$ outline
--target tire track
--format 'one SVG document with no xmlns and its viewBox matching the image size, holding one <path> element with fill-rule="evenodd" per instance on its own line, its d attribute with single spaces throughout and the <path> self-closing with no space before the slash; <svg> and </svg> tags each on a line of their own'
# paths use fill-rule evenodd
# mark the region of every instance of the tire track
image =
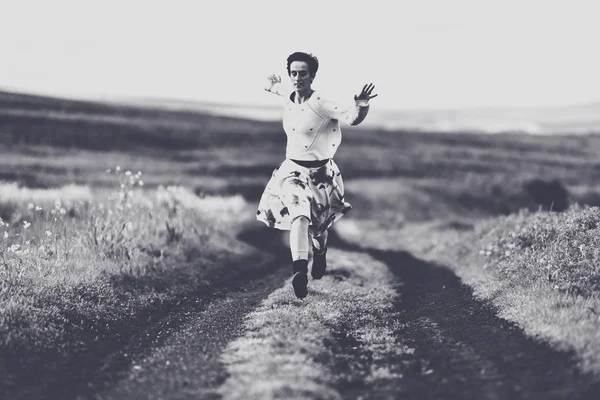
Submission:
<svg viewBox="0 0 600 400">
<path fill-rule="evenodd" d="M 125 378 L 108 390 L 95 397 L 99 399 L 132 399 L 136 398 L 153 399 L 206 399 L 221 398 L 215 391 L 229 376 L 220 359 L 221 355 L 227 344 L 236 339 L 242 332 L 244 317 L 260 304 L 263 299 L 283 282 L 289 275 L 289 270 L 281 267 L 283 263 L 278 259 L 277 270 L 261 279 L 251 281 L 222 297 L 214 300 L 204 310 L 200 310 L 189 316 L 188 321 L 166 340 L 147 354 L 133 360 L 133 367 Z"/>
</svg>

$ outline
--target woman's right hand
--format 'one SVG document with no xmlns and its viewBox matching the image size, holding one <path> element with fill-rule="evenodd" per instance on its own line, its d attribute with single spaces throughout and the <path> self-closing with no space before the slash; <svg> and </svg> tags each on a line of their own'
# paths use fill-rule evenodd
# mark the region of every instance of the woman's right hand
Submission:
<svg viewBox="0 0 600 400">
<path fill-rule="evenodd" d="M 272 74 L 267 77 L 267 82 L 265 86 L 265 90 L 267 91 L 271 91 L 274 85 L 280 83 L 281 83 L 281 78 L 280 76 L 275 74 Z"/>
</svg>

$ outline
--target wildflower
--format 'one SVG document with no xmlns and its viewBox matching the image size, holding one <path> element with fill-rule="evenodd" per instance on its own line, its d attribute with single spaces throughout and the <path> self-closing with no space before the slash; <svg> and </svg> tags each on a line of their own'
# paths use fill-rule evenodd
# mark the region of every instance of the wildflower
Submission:
<svg viewBox="0 0 600 400">
<path fill-rule="evenodd" d="M 38 206 L 36 206 L 35 210 L 37 211 L 41 211 L 42 209 L 42 207 Z"/>
<path fill-rule="evenodd" d="M 116 171 L 118 172 L 122 169 L 121 168 L 118 164 L 116 167 Z"/>
<path fill-rule="evenodd" d="M 131 171 L 127 170 L 125 173 L 126 176 L 131 176 L 132 175 Z"/>
<path fill-rule="evenodd" d="M 128 194 L 129 197 L 133 197 L 134 193 L 133 191 L 129 191 Z"/>
<path fill-rule="evenodd" d="M 60 210 L 60 214 L 64 215 L 66 214 L 66 210 L 65 208 L 61 208 Z"/>
<path fill-rule="evenodd" d="M 144 184 L 145 183 L 141 180 L 139 180 L 138 184 L 139 186 L 143 186 Z"/>
<path fill-rule="evenodd" d="M 18 244 L 14 244 L 7 248 L 8 253 L 9 252 L 13 252 L 13 253 L 18 251 L 20 247 L 20 245 Z"/>
<path fill-rule="evenodd" d="M 29 228 L 32 225 L 27 221 L 23 221 L 23 227 L 25 230 Z"/>
<path fill-rule="evenodd" d="M 4 239 L 7 239 L 9 235 L 8 236 L 8 232 L 5 231 L 3 235 Z"/>
<path fill-rule="evenodd" d="M 120 185 L 121 189 L 124 189 L 126 185 L 124 184 L 122 184 Z"/>
<path fill-rule="evenodd" d="M 113 171 L 111 170 L 113 169 L 109 168 L 107 170 L 106 168 L 106 173 L 110 173 Z"/>
<path fill-rule="evenodd" d="M 43 251 L 45 250 L 45 246 L 43 244 L 39 246 L 38 251 Z"/>
<path fill-rule="evenodd" d="M 30 210 L 34 208 L 34 204 L 33 203 L 29 203 L 27 207 L 28 210 Z"/>
<path fill-rule="evenodd" d="M 45 234 L 47 237 L 51 237 L 52 236 L 52 232 L 48 230 L 46 230 Z"/>
</svg>

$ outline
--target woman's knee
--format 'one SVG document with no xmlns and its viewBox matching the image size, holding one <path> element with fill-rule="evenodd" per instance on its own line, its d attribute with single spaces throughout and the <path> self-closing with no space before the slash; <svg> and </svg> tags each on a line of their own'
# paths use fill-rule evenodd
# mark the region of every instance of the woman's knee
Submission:
<svg viewBox="0 0 600 400">
<path fill-rule="evenodd" d="M 304 227 L 305 225 L 308 229 L 309 224 L 309 220 L 308 217 L 303 216 L 299 216 L 292 221 L 292 227 L 297 226 Z"/>
</svg>

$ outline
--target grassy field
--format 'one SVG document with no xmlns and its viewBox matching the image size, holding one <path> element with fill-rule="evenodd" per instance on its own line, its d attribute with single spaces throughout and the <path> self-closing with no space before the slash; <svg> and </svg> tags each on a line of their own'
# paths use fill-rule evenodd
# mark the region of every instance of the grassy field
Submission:
<svg viewBox="0 0 600 400">
<path fill-rule="evenodd" d="M 138 311 L 223 278 L 222 262 L 250 256 L 263 257 L 234 237 L 244 225 L 253 223 L 254 205 L 271 173 L 284 157 L 285 139 L 280 123 L 259 122 L 217 117 L 190 112 L 77 102 L 5 93 L 0 93 L 0 182 L 0 248 L 2 264 L 0 334 L 3 353 L 24 347 L 50 348 L 74 332 L 105 331 L 110 324 L 121 324 Z M 492 300 L 506 318 L 517 322 L 533 335 L 542 335 L 560 346 L 576 348 L 589 369 L 600 371 L 598 328 L 596 222 L 600 219 L 597 209 L 573 208 L 573 204 L 600 206 L 600 136 L 532 136 L 509 134 L 432 133 L 396 132 L 345 127 L 342 147 L 336 157 L 347 184 L 347 199 L 355 206 L 341 230 L 358 241 L 384 247 L 406 248 L 449 266 L 483 297 Z M 372 233 L 368 238 L 360 235 L 366 225 Z"/>
</svg>

